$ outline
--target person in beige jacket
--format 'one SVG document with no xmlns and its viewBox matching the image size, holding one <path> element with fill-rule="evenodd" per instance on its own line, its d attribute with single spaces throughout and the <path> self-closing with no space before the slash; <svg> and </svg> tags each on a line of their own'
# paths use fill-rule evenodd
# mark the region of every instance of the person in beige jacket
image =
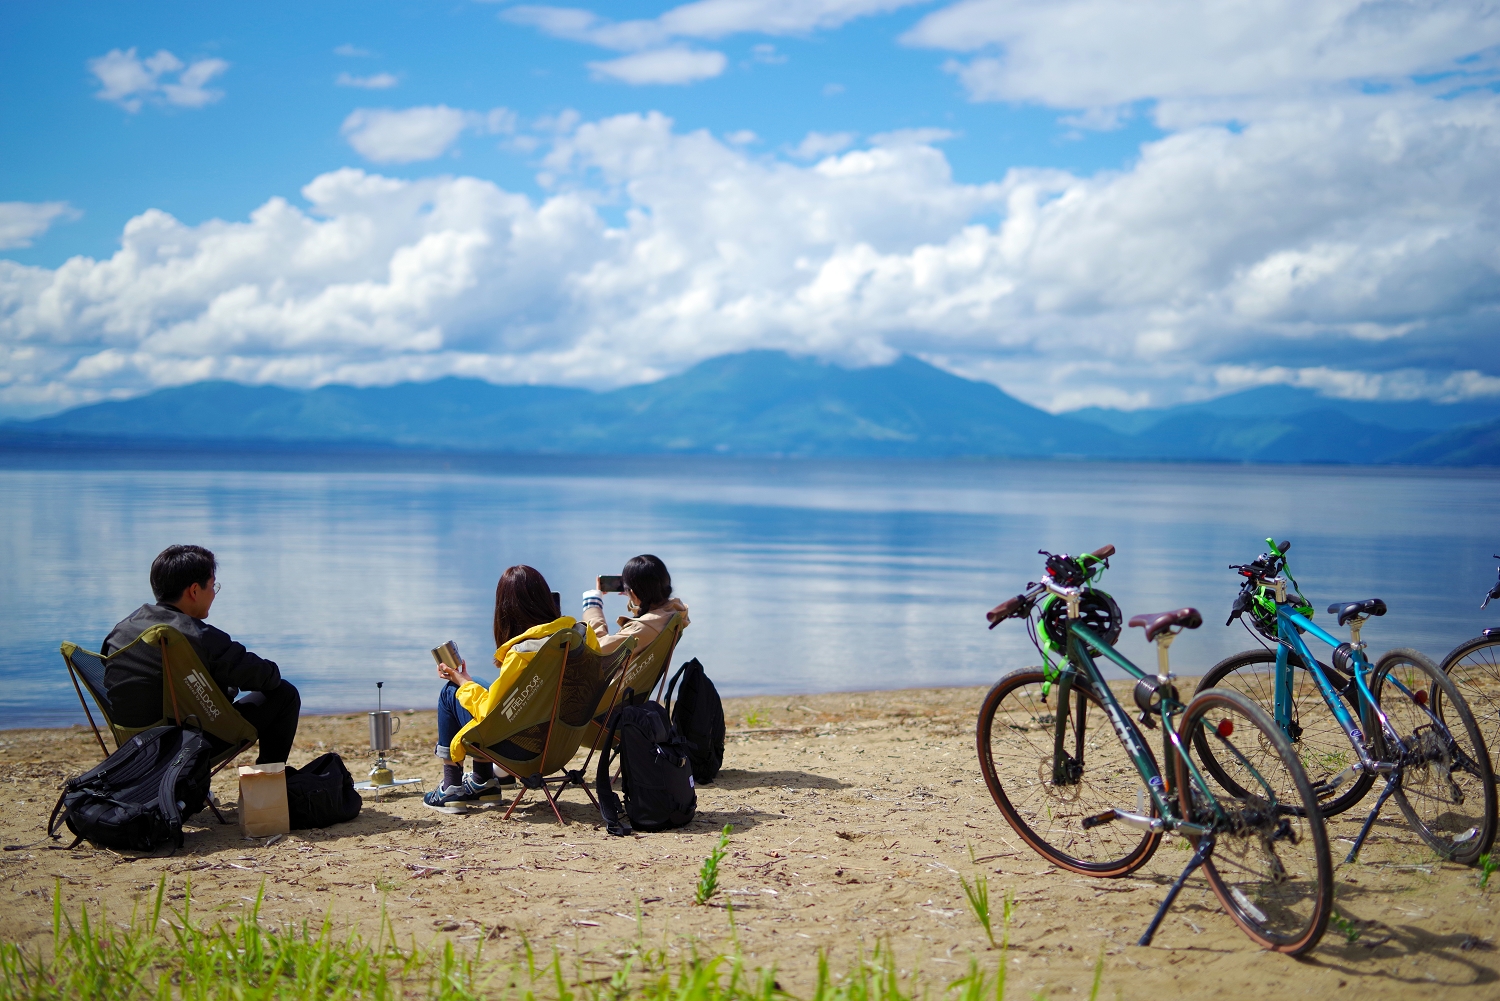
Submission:
<svg viewBox="0 0 1500 1001">
<path fill-rule="evenodd" d="M 671 577 L 664 563 L 656 556 L 647 554 L 634 557 L 627 561 L 621 573 L 630 614 L 617 619 L 618 630 L 611 635 L 603 613 L 603 592 L 597 588 L 584 592 L 582 618 L 599 639 L 600 652 L 605 655 L 611 653 L 628 637 L 637 637 L 637 650 L 643 649 L 657 637 L 673 613 L 681 614 L 683 629 L 689 624 L 687 607 L 681 600 L 672 597 Z"/>
</svg>

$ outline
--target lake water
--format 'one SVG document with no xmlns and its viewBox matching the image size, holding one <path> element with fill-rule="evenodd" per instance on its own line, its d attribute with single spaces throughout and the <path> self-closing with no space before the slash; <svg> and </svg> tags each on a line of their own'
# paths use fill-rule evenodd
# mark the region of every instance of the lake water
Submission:
<svg viewBox="0 0 1500 1001">
<path fill-rule="evenodd" d="M 989 461 L 789 461 L 675 457 L 632 459 L 130 455 L 56 457 L 0 455 L 0 726 L 72 724 L 83 718 L 57 649 L 63 639 L 95 650 L 114 622 L 148 599 L 149 562 L 167 544 L 194 541 L 217 552 L 223 589 L 210 620 L 280 666 L 312 712 L 373 709 L 375 680 L 384 680 L 387 708 L 431 707 L 439 687 L 427 649 L 450 637 L 487 682 L 494 583 L 505 566 L 525 562 L 541 569 L 575 615 L 581 591 L 641 551 L 662 556 L 693 616 L 673 665 L 696 655 L 725 694 L 741 695 L 981 684 L 1038 659 L 1017 622 L 988 631 L 983 612 L 1040 575 L 1039 548 L 1077 553 L 1111 542 L 1120 550 L 1103 582 L 1127 615 L 1192 604 L 1204 611 L 1205 625 L 1173 646 L 1174 668 L 1191 675 L 1251 643 L 1241 628 L 1222 626 L 1239 579 L 1225 565 L 1256 557 L 1267 534 L 1293 539 L 1292 569 L 1320 612 L 1332 600 L 1383 596 L 1392 612 L 1365 629 L 1373 650 L 1412 645 L 1436 657 L 1500 617 L 1477 609 L 1500 551 L 1500 476 L 1496 472 Z M 1127 630 L 1120 649 L 1140 664 L 1155 663 L 1138 630 Z M 623 599 L 608 597 L 607 615 L 623 613 Z"/>
</svg>

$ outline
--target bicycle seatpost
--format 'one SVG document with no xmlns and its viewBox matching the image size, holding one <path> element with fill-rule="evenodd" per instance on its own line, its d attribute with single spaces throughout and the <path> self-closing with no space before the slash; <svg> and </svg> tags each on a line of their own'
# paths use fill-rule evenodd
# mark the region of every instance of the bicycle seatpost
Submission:
<svg viewBox="0 0 1500 1001">
<path fill-rule="evenodd" d="M 1168 650 L 1176 635 L 1172 629 L 1166 629 L 1157 635 L 1155 642 L 1157 647 L 1158 665 L 1157 681 L 1162 685 L 1167 685 L 1171 680 Z"/>
</svg>

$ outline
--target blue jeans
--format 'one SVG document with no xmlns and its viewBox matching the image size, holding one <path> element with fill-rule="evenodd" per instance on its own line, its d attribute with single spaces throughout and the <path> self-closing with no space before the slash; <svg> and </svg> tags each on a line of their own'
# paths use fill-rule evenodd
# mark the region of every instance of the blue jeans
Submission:
<svg viewBox="0 0 1500 1001">
<path fill-rule="evenodd" d="M 473 719 L 472 715 L 460 705 L 456 697 L 458 689 L 456 684 L 448 681 L 440 692 L 438 700 L 438 739 L 435 749 L 435 755 L 446 761 L 450 760 L 450 752 L 451 742 L 461 729 Z"/>
</svg>

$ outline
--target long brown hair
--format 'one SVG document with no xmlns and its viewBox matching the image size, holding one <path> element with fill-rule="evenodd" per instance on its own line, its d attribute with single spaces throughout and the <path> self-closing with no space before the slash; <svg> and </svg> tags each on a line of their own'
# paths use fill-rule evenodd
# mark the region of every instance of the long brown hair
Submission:
<svg viewBox="0 0 1500 1001">
<path fill-rule="evenodd" d="M 539 571 L 527 565 L 516 565 L 506 569 L 497 583 L 493 625 L 494 637 L 497 648 L 516 636 L 535 626 L 553 621 L 557 616 L 557 609 L 548 583 Z"/>
</svg>

